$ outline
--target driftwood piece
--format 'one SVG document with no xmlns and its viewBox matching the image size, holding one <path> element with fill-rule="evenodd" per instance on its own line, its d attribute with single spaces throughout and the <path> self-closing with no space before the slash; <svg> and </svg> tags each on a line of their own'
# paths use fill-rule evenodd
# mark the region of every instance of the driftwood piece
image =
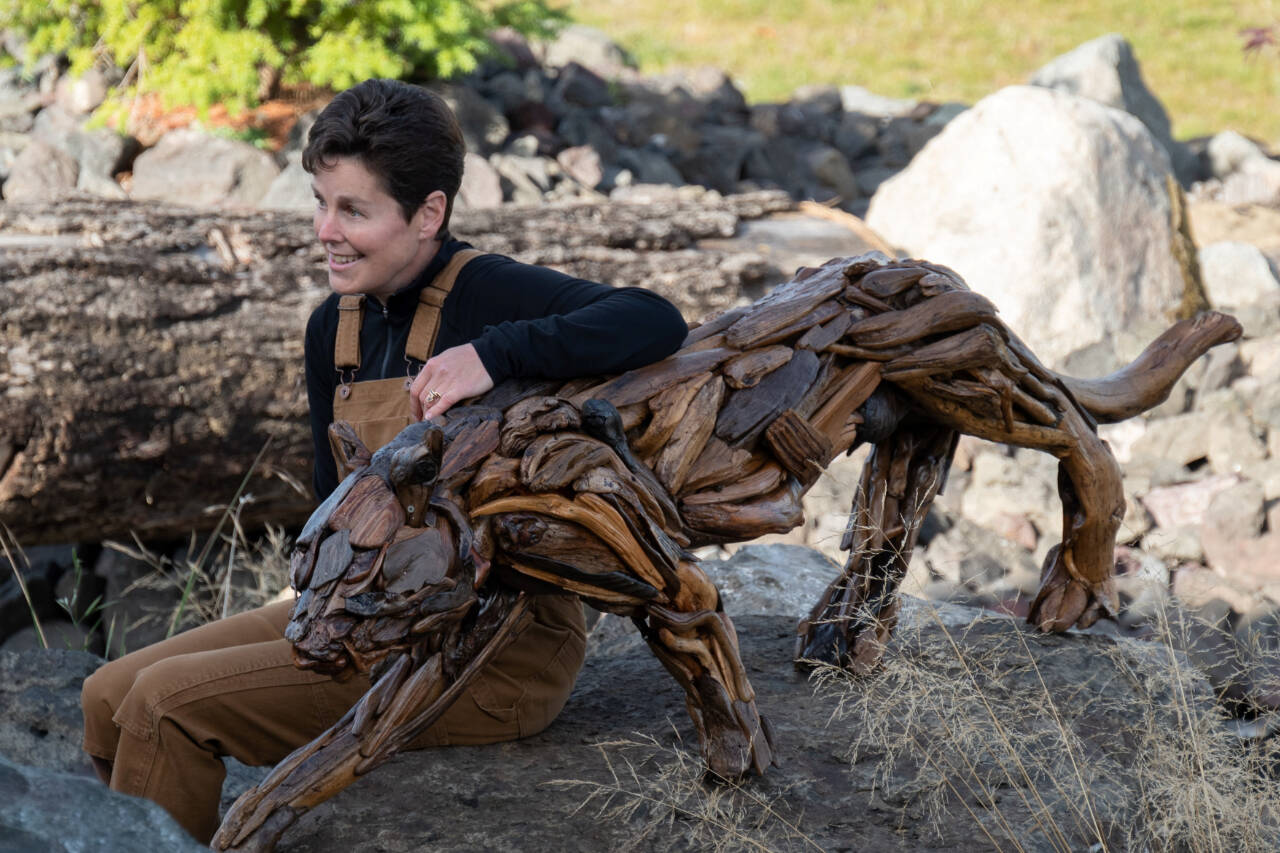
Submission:
<svg viewBox="0 0 1280 853">
<path fill-rule="evenodd" d="M 1102 380 L 1077 382 L 1048 371 L 953 272 L 927 263 L 869 257 L 802 270 L 794 281 L 746 311 L 732 312 L 690 335 L 689 348 L 663 362 L 610 379 L 569 382 L 554 394 L 542 386 L 504 390 L 502 419 L 480 408 L 451 412 L 439 423 L 413 424 L 377 453 L 343 445 L 356 468 L 308 522 L 290 563 L 299 596 L 287 634 L 300 665 L 338 674 L 350 668 L 374 673 L 374 687 L 337 726 L 294 755 L 232 807 L 214 845 L 223 849 L 264 849 L 303 812 L 382 762 L 424 728 L 515 630 L 525 604 L 512 585 L 576 593 L 599 608 L 630 615 L 660 662 L 683 689 L 708 769 L 727 778 L 765 771 L 777 753 L 716 589 L 684 548 L 787 531 L 802 521 L 801 495 L 832 456 L 861 440 L 873 443 L 841 545 L 851 551 L 847 564 L 799 628 L 797 660 L 830 662 L 863 674 L 876 670 L 898 616 L 898 589 L 928 507 L 943 484 L 960 433 L 1041 449 L 1058 457 L 1064 512 L 1062 544 L 1050 552 L 1029 620 L 1043 631 L 1086 625 L 1111 613 L 1113 540 L 1124 508 L 1118 468 L 1095 428 L 1097 420 L 1118 417 L 1159 401 L 1194 357 L 1239 333 L 1239 324 L 1220 314 L 1178 324 L 1126 370 Z M 338 442 L 353 442 L 337 425 Z"/>
<path fill-rule="evenodd" d="M 723 372 L 725 380 L 731 389 L 740 389 L 754 387 L 764 376 L 790 361 L 793 355 L 792 348 L 784 346 L 770 346 L 749 351 L 731 359 L 724 365 Z"/>
</svg>

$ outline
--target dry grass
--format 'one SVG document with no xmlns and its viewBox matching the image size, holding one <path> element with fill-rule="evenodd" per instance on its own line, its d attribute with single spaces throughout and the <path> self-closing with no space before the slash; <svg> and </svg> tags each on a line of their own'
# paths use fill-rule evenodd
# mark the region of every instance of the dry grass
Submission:
<svg viewBox="0 0 1280 853">
<path fill-rule="evenodd" d="M 150 550 L 136 537 L 132 546 L 110 540 L 103 545 L 148 565 L 153 570 L 128 585 L 121 594 L 122 598 L 137 590 L 151 590 L 170 594 L 162 597 L 177 602 L 146 611 L 127 628 L 134 629 L 146 623 L 167 625 L 166 636 L 203 624 L 264 605 L 289 586 L 289 555 L 292 542 L 282 529 L 269 526 L 262 537 L 249 539 L 236 521 L 233 533 L 212 537 L 213 544 L 196 553 L 194 534 L 186 553 L 191 556 L 179 561 Z"/>
<path fill-rule="evenodd" d="M 1242 739 L 1213 701 L 1204 680 L 1178 651 L 1189 625 L 1184 614 L 1161 621 L 1155 641 L 1102 643 L 1083 684 L 1050 690 L 1029 644 L 1038 640 L 1007 619 L 997 642 L 978 654 L 925 606 L 926 616 L 910 628 L 920 634 L 897 637 L 880 676 L 859 682 L 830 667 L 817 672 L 820 688 L 839 702 L 831 725 L 851 734 L 850 761 L 874 760 L 882 798 L 927 815 L 937 831 L 964 814 L 996 850 L 1273 851 L 1280 842 L 1280 786 L 1272 779 L 1280 754 L 1275 743 Z"/>
<path fill-rule="evenodd" d="M 1180 651 L 1196 625 L 1185 612 L 1173 610 L 1159 623 L 1155 640 L 1041 637 L 1003 616 L 949 618 L 945 609 L 923 604 L 914 608 L 888 650 L 882 672 L 863 680 L 826 666 L 814 672 L 815 688 L 834 710 L 826 726 L 834 743 L 846 743 L 852 780 L 870 780 L 868 811 L 897 808 L 899 828 L 955 841 L 957 831 L 997 850 L 1204 852 L 1271 851 L 1280 847 L 1280 747 L 1264 738 L 1245 738 L 1214 702 L 1211 689 Z M 749 782 L 744 785 L 707 784 L 698 751 L 643 738 L 598 743 L 608 781 L 563 780 L 557 783 L 586 791 L 582 806 L 601 819 L 631 824 L 635 846 L 647 849 L 678 839 L 698 849 L 771 851 L 815 849 L 819 846 L 786 791 Z"/>
<path fill-rule="evenodd" d="M 673 846 L 679 838 L 696 849 L 721 853 L 732 851 L 820 850 L 824 849 L 798 827 L 799 817 L 787 806 L 784 790 L 765 796 L 755 786 L 716 778 L 709 782 L 705 764 L 695 749 L 686 748 L 677 733 L 675 743 L 667 746 L 651 735 L 638 735 L 634 738 L 604 741 L 595 744 L 609 775 L 609 781 L 555 780 L 549 786 L 587 790 L 587 795 L 576 811 L 590 810 L 601 821 L 629 823 L 633 827 L 626 849 L 644 849 L 656 846 Z"/>
</svg>

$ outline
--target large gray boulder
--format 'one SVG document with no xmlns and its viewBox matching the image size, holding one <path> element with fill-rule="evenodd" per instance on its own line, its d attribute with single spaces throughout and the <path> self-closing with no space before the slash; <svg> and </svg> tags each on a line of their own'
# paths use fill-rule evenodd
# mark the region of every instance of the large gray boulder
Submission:
<svg viewBox="0 0 1280 853">
<path fill-rule="evenodd" d="M 1135 117 L 1084 98 L 1045 88 L 1015 86 L 996 92 L 950 122 L 900 174 L 881 185 L 872 200 L 867 221 L 882 236 L 910 254 L 950 266 L 999 307 L 1006 322 L 1052 365 L 1060 365 L 1070 353 L 1097 345 L 1107 350 L 1106 357 L 1093 359 L 1103 368 L 1116 366 L 1118 349 L 1125 358 L 1180 302 L 1185 282 L 1171 250 L 1170 204 L 1166 182 L 1170 159 Z"/>
<path fill-rule="evenodd" d="M 130 195 L 135 199 L 161 200 L 195 206 L 247 206 L 255 204 L 265 196 L 280 170 L 270 155 L 244 142 L 212 136 L 190 128 L 167 132 L 155 146 L 139 155 L 135 161 Z"/>
<path fill-rule="evenodd" d="M 118 851 L 165 851 L 169 853 L 199 853 L 208 849 L 194 841 L 158 804 L 112 791 L 94 778 L 21 765 L 0 756 L 0 850 L 15 853 L 114 853 Z"/>
<path fill-rule="evenodd" d="M 1180 181 L 1187 186 L 1200 177 L 1198 160 L 1187 146 L 1175 141 L 1172 137 L 1170 120 L 1164 107 L 1146 85 L 1130 44 L 1123 36 L 1113 33 L 1092 40 L 1055 59 L 1032 75 L 1030 85 L 1040 86 L 1090 98 L 1111 107 L 1129 112 L 1142 122 L 1169 154 Z"/>
<path fill-rule="evenodd" d="M 33 649 L 21 652 L 0 651 L 0 704 L 5 710 L 0 717 L 0 755 L 15 762 L 63 772 L 89 773 L 89 763 L 81 749 L 83 720 L 79 697 L 82 681 L 102 664 L 102 659 L 86 652 L 62 649 Z"/>
</svg>

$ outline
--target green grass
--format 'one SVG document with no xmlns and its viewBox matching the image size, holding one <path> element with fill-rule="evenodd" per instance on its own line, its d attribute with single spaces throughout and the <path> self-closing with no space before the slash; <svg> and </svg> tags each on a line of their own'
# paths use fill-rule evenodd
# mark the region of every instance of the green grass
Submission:
<svg viewBox="0 0 1280 853">
<path fill-rule="evenodd" d="M 1280 23 L 1280 0 L 1141 0 L 1127 3 L 1092 0 L 790 0 L 778 3 L 761 0 L 568 0 L 567 10 L 578 21 L 602 29 L 630 51 L 646 72 L 710 64 L 728 71 L 753 103 L 781 100 L 803 84 L 856 84 L 887 96 L 972 103 L 1003 86 L 1023 82 L 1043 64 L 1083 42 L 1110 32 L 1119 32 L 1132 43 L 1147 83 L 1168 109 L 1178 139 L 1233 129 L 1274 144 L 1280 143 L 1280 51 L 1244 56 L 1240 29 Z"/>
</svg>

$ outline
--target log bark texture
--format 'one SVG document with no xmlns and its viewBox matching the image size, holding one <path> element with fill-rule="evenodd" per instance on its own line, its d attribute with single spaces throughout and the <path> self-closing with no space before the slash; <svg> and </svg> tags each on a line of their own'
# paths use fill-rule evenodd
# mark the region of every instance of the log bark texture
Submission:
<svg viewBox="0 0 1280 853">
<path fill-rule="evenodd" d="M 255 498 L 241 513 L 245 524 L 301 524 L 314 505 L 310 484 L 311 449 L 302 372 L 302 336 L 308 314 L 328 293 L 325 269 L 307 217 L 289 214 L 208 212 L 161 204 L 72 200 L 41 206 L 0 204 L 0 516 L 24 545 L 140 535 L 152 539 L 174 538 L 211 528 L 269 437 L 271 444 L 246 488 Z M 454 233 L 480 247 L 606 283 L 649 287 L 675 302 L 689 319 L 733 305 L 745 290 L 759 289 L 772 271 L 761 256 L 699 251 L 698 240 L 731 236 L 739 222 L 794 206 L 782 193 L 764 193 L 732 198 L 478 211 L 454 217 Z"/>
</svg>

